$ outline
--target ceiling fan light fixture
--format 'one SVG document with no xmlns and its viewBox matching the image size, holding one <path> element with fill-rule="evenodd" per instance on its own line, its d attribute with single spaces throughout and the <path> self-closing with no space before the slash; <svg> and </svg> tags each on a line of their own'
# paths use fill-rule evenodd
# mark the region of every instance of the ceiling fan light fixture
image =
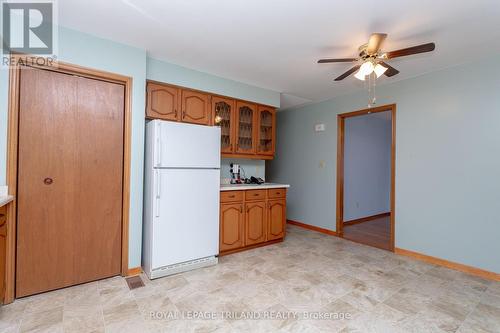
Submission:
<svg viewBox="0 0 500 333">
<path fill-rule="evenodd" d="M 354 76 L 359 80 L 364 81 L 366 76 L 370 75 L 374 70 L 374 66 L 372 62 L 371 61 L 367 61 L 363 63 L 360 68 Z"/>
<path fill-rule="evenodd" d="M 374 71 L 377 77 L 378 78 L 386 72 L 388 68 L 380 64 L 377 64 L 374 68 L 373 72 Z"/>
<path fill-rule="evenodd" d="M 361 65 L 359 72 L 365 76 L 369 75 L 373 72 L 374 68 L 374 66 L 372 62 L 371 61 L 367 61 Z"/>
<path fill-rule="evenodd" d="M 365 79 L 365 74 L 364 76 L 361 72 L 361 70 L 358 70 L 354 75 L 354 77 L 358 79 L 359 80 L 364 81 Z"/>
</svg>

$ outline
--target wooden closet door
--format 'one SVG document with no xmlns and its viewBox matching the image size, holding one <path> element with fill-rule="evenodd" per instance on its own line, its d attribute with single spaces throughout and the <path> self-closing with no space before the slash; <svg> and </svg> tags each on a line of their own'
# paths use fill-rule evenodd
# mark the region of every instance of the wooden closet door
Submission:
<svg viewBox="0 0 500 333">
<path fill-rule="evenodd" d="M 20 83 L 19 135 L 18 186 L 18 218 L 16 284 L 16 296 L 19 297 L 121 274 L 122 180 L 123 166 L 124 86 L 118 84 L 36 69 L 22 69 Z"/>
</svg>

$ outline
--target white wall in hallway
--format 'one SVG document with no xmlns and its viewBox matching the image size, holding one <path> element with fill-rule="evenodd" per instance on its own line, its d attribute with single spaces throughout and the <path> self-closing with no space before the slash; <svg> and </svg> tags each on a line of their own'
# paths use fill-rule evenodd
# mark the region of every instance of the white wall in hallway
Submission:
<svg viewBox="0 0 500 333">
<path fill-rule="evenodd" d="M 344 136 L 344 221 L 348 221 L 391 211 L 390 210 L 391 160 L 391 114 L 389 110 L 384 112 L 346 118 Z"/>
</svg>

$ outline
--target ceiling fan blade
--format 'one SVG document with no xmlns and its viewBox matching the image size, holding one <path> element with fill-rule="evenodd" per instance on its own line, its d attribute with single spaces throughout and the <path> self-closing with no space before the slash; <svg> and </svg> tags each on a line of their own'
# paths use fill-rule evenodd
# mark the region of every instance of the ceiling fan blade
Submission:
<svg viewBox="0 0 500 333">
<path fill-rule="evenodd" d="M 386 58 L 389 59 L 416 54 L 428 52 L 433 51 L 435 48 L 435 43 L 426 43 L 428 44 L 424 44 L 411 47 L 403 49 L 392 51 L 386 53 Z"/>
<path fill-rule="evenodd" d="M 399 72 L 398 70 L 384 62 L 381 61 L 380 64 L 387 68 L 387 69 L 384 73 L 386 76 L 391 77 L 398 74 Z"/>
<path fill-rule="evenodd" d="M 375 54 L 378 52 L 387 36 L 387 34 L 383 33 L 373 33 L 370 37 L 366 50 L 367 55 Z"/>
<path fill-rule="evenodd" d="M 325 63 L 346 62 L 354 62 L 358 60 L 357 58 L 340 58 L 336 59 L 321 59 L 316 63 Z"/>
<path fill-rule="evenodd" d="M 355 72 L 362 66 L 359 65 L 357 65 L 353 67 L 346 72 L 341 75 L 334 80 L 336 81 L 340 81 L 349 76 Z"/>
</svg>

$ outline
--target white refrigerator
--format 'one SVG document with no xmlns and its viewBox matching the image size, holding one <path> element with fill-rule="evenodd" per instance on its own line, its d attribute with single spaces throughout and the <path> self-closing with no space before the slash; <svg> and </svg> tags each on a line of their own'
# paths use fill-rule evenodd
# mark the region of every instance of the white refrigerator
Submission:
<svg viewBox="0 0 500 333">
<path fill-rule="evenodd" d="M 206 266 L 217 264 L 219 240 L 219 198 L 220 176 L 220 128 L 182 123 L 154 120 L 146 123 L 145 180 L 142 266 L 148 277 L 152 279 Z"/>
</svg>

